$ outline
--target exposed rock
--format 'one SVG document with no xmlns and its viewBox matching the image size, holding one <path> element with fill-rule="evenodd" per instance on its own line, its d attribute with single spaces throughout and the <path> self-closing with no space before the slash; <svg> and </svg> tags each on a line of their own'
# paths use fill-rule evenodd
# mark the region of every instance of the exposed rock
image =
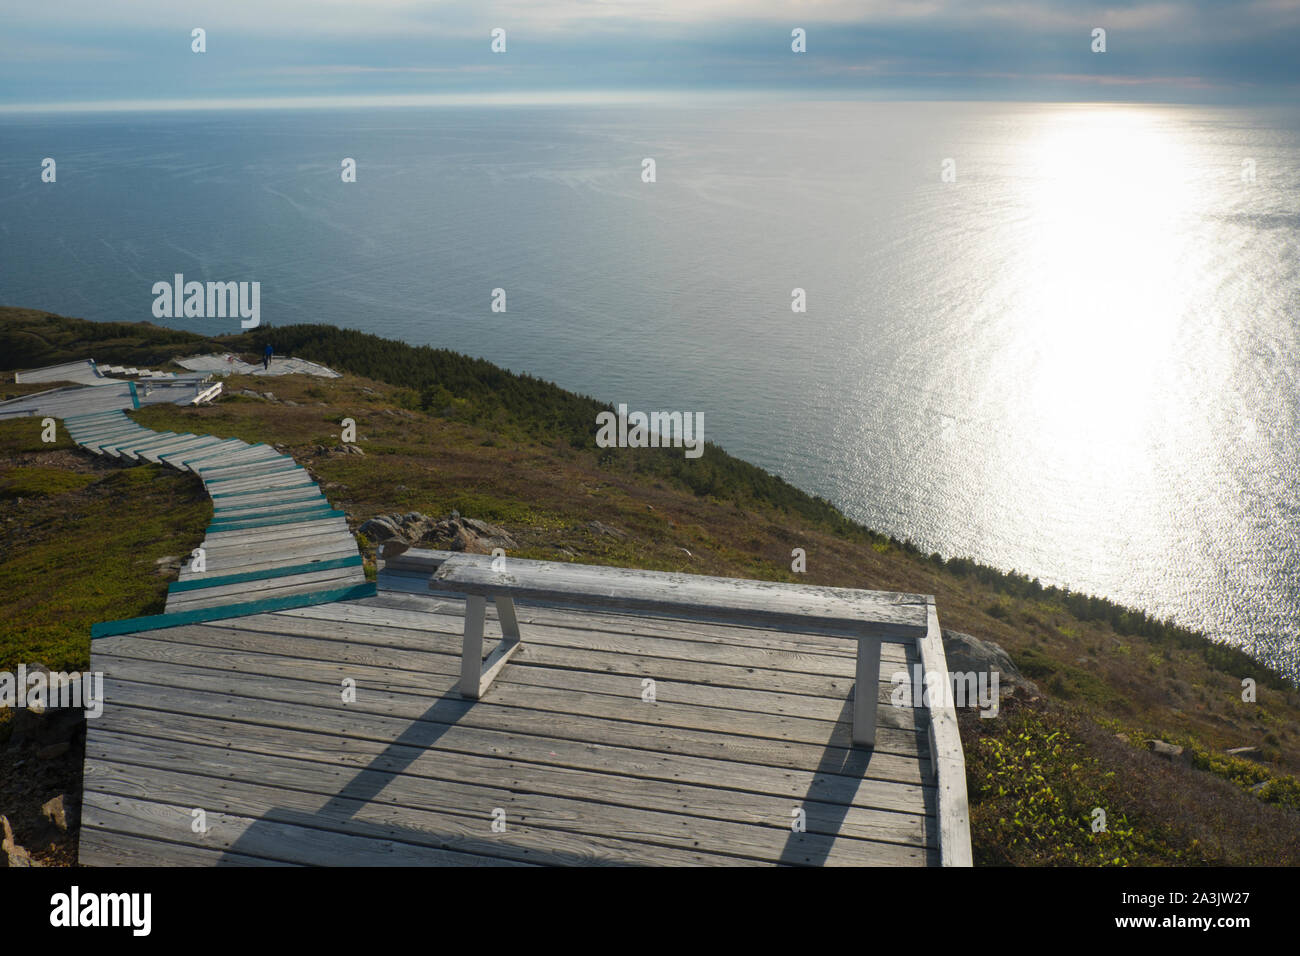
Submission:
<svg viewBox="0 0 1300 956">
<path fill-rule="evenodd" d="M 382 546 L 382 550 L 381 554 L 385 561 L 390 560 L 399 556 L 409 549 L 410 545 L 399 538 L 394 538 L 385 542 Z"/>
<path fill-rule="evenodd" d="M 1149 739 L 1145 741 L 1148 748 L 1151 752 L 1168 760 L 1185 759 L 1184 747 L 1172 744 L 1161 740 Z"/>
<path fill-rule="evenodd" d="M 334 451 L 341 453 L 364 456 L 365 453 L 358 445 L 350 443 L 345 443 L 335 447 Z"/>
<path fill-rule="evenodd" d="M 380 515 L 365 522 L 358 529 L 359 533 L 364 535 L 373 542 L 378 543 L 394 538 L 401 538 L 402 533 L 397 524 L 388 517 Z"/>
<path fill-rule="evenodd" d="M 450 544 L 450 550 L 483 554 L 490 553 L 490 550 L 483 545 L 477 535 L 462 526 L 457 526 Z"/>
<path fill-rule="evenodd" d="M 461 524 L 475 534 L 486 547 L 490 548 L 496 547 L 507 548 L 517 548 L 518 546 L 514 539 L 502 528 L 476 519 L 468 518 L 460 518 Z"/>
<path fill-rule="evenodd" d="M 284 405 L 292 407 L 298 407 L 299 403 L 291 400 L 284 400 L 283 403 Z"/>
<path fill-rule="evenodd" d="M 1000 698 L 1013 695 L 1017 688 L 1023 689 L 1031 698 L 1041 695 L 1037 685 L 1023 676 L 1005 650 L 995 642 L 983 640 L 965 633 L 944 629 L 942 633 L 945 654 L 949 671 L 955 673 L 997 673 Z"/>
<path fill-rule="evenodd" d="M 621 539 L 627 537 L 627 532 L 599 521 L 595 520 L 588 523 L 588 527 L 597 533 Z"/>
<path fill-rule="evenodd" d="M 504 529 L 476 519 L 460 517 L 457 513 L 446 519 L 434 520 L 419 512 L 378 516 L 362 524 L 358 530 L 374 543 L 384 543 L 387 557 L 389 544 L 418 547 L 488 554 L 495 548 L 516 549 L 519 545 Z"/>
<path fill-rule="evenodd" d="M 0 815 L 0 862 L 9 867 L 35 867 L 39 865 L 24 848 L 18 845 L 15 839 L 12 828 L 7 817 Z"/>
<path fill-rule="evenodd" d="M 69 826 L 67 804 L 67 797 L 61 794 L 46 802 L 41 807 L 42 816 L 61 831 L 67 832 Z"/>
</svg>

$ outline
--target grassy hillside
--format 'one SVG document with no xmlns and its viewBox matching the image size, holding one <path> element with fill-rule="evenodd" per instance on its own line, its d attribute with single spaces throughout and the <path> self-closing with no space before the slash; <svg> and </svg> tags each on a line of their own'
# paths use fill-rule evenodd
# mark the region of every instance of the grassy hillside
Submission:
<svg viewBox="0 0 1300 956">
<path fill-rule="evenodd" d="M 604 404 L 442 349 L 418 348 L 325 326 L 293 326 L 209 340 L 147 325 L 89 323 L 26 310 L 0 309 L 0 357 L 12 369 L 83 358 L 160 366 L 170 358 L 203 350 L 232 350 L 254 359 L 265 343 L 349 373 L 341 379 L 229 379 L 228 390 L 273 391 L 274 400 L 233 395 L 210 408 L 150 407 L 133 414 L 145 425 L 281 444 L 310 469 L 335 505 L 346 510 L 353 528 L 377 513 L 416 510 L 439 516 L 453 510 L 503 525 L 520 543 L 520 556 L 936 594 L 943 625 L 999 642 L 1043 691 L 1043 699 L 1016 701 L 995 721 L 963 716 L 976 855 L 981 864 L 1300 863 L 1300 693 L 1240 651 L 1102 599 L 1052 588 L 960 558 L 945 560 L 849 521 L 830 504 L 712 446 L 696 461 L 671 451 L 596 448 L 594 419 Z M 3 644 L 5 660 L 40 660 L 55 652 L 36 626 L 83 620 L 55 605 L 21 598 L 6 577 L 0 595 L 0 619 L 17 623 Z M 92 553 L 111 535 L 95 516 L 136 507 L 136 495 L 81 503 L 61 532 Z M 192 513 L 182 510 L 166 528 L 153 525 L 145 558 L 184 553 L 202 533 L 201 492 Z M 0 467 L 65 469 L 77 453 L 46 447 L 14 452 Z M 29 521 L 33 498 L 4 494 L 34 477 L 27 470 L 0 481 L 0 521 Z M 39 558 L 58 570 L 59 592 L 88 593 L 90 569 L 57 554 Z M 354 418 L 364 456 L 333 454 L 342 417 Z M 1185 745 L 1187 763 L 1165 762 L 1140 746 L 1150 736 Z M 149 613 L 158 594 L 140 593 L 118 600 L 108 618 Z M 7 536 L 0 575 L 41 544 Z M 159 473 L 148 484 L 178 498 L 198 481 Z M 22 447 L 28 434 L 19 423 L 0 423 L 0 440 Z M 1257 703 L 1241 702 L 1241 679 L 1250 676 L 1260 684 Z M 1226 757 L 1225 748 L 1260 747 L 1258 762 Z M 1094 835 L 1089 824 L 1095 807 L 1107 810 L 1108 832 Z M 807 574 L 791 572 L 791 549 L 807 550 Z M 0 398 L 28 389 L 0 383 Z M 114 568 L 124 581 L 140 569 Z"/>
</svg>

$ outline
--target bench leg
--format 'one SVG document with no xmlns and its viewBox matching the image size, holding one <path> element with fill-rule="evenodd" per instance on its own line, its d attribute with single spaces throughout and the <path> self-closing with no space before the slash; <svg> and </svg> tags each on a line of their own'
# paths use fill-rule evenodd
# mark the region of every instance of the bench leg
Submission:
<svg viewBox="0 0 1300 956">
<path fill-rule="evenodd" d="M 881 640 L 875 638 L 861 638 L 858 642 L 853 717 L 852 742 L 854 746 L 874 747 L 877 719 Z"/>
<path fill-rule="evenodd" d="M 470 595 L 467 599 L 459 692 L 463 698 L 480 699 L 498 674 L 521 644 L 521 635 L 512 599 L 508 597 L 494 598 L 502 630 L 503 637 L 486 661 L 483 660 L 483 635 L 486 605 L 486 597 Z"/>
</svg>

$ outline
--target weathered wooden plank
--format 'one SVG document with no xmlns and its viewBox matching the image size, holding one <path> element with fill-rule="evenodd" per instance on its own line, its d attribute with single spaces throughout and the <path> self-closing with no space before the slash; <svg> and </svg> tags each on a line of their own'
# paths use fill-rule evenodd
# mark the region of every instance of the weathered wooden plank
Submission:
<svg viewBox="0 0 1300 956">
<path fill-rule="evenodd" d="M 266 489 L 300 483 L 309 477 L 306 471 L 298 465 L 274 470 L 265 474 L 241 475 L 224 478 L 205 480 L 205 485 L 210 496 L 219 493 L 232 490 Z"/>
<path fill-rule="evenodd" d="M 838 773 L 744 764 L 734 761 L 545 736 L 546 724 L 515 731 L 488 730 L 450 724 L 436 718 L 447 706 L 408 695 L 375 693 L 367 695 L 364 704 L 341 704 L 338 684 L 301 689 L 296 682 L 273 681 L 265 693 L 278 695 L 273 699 L 236 695 L 235 690 L 212 690 L 206 680 L 229 686 L 229 676 L 192 668 L 119 658 L 99 668 L 106 671 L 106 699 L 169 711 L 306 729 L 323 727 L 331 716 L 344 715 L 351 721 L 406 719 L 406 725 L 389 738 L 419 739 L 436 750 L 465 754 L 490 754 L 575 769 L 613 771 L 623 776 L 721 786 L 779 796 L 807 797 L 810 793 L 824 802 L 925 814 L 933 812 L 934 787 L 869 777 L 878 757 L 856 750 Z M 245 692 L 256 682 L 240 676 Z"/>
<path fill-rule="evenodd" d="M 178 433 L 167 431 L 160 431 L 145 429 L 143 434 L 134 438 L 119 440 L 112 446 L 134 458 L 140 458 L 144 450 L 172 443 L 183 441 L 191 441 L 198 436 L 188 433 Z"/>
<path fill-rule="evenodd" d="M 227 452 L 202 460 L 192 462 L 202 474 L 211 474 L 214 481 L 232 474 L 238 474 L 241 467 L 251 473 L 263 466 L 275 464 L 293 464 L 293 459 L 278 452 L 271 447 L 259 444 Z"/>
<path fill-rule="evenodd" d="M 123 417 L 100 426 L 89 428 L 69 428 L 69 434 L 81 444 L 88 446 L 105 443 L 121 435 L 146 432 L 146 428 L 131 420 Z"/>
<path fill-rule="evenodd" d="M 346 520 L 346 512 L 334 510 L 326 503 L 281 514 L 261 514 L 250 516 L 244 519 L 214 519 L 208 528 L 208 534 L 255 529 L 259 530 L 281 526 L 292 526 L 311 521 L 315 522 L 331 519 Z"/>
<path fill-rule="evenodd" d="M 296 462 L 290 457 L 273 453 L 260 456 L 252 456 L 227 464 L 222 460 L 209 464 L 201 464 L 197 469 L 206 482 L 216 482 L 233 477 L 250 477 L 273 473 L 277 471 L 297 467 Z"/>
<path fill-rule="evenodd" d="M 205 539 L 214 546 L 225 542 L 241 540 L 246 537 L 256 539 L 267 539 L 273 537 L 280 539 L 302 535 L 328 533 L 336 531 L 347 531 L 346 518 L 339 516 L 324 518 L 314 518 L 277 525 L 271 525 L 262 530 L 255 528 L 240 528 L 206 533 Z"/>
<path fill-rule="evenodd" d="M 204 575 L 230 573 L 243 571 L 254 572 L 283 566 L 284 562 L 291 560 L 300 563 L 349 556 L 358 554 L 355 542 L 341 536 L 313 546 L 297 546 L 287 549 L 277 547 L 259 551 L 232 549 L 221 552 L 208 552 Z M 179 581 L 204 576 L 194 574 L 186 564 L 179 572 Z"/>
<path fill-rule="evenodd" d="M 262 514 L 279 514 L 307 510 L 311 508 L 329 508 L 329 503 L 325 496 L 317 492 L 306 494 L 299 492 L 293 497 L 278 496 L 269 493 L 259 498 L 246 500 L 237 505 L 224 505 L 218 509 L 214 509 L 214 520 L 223 521 L 243 520 Z"/>
<path fill-rule="evenodd" d="M 101 793 L 88 789 L 84 795 L 82 811 L 83 825 L 145 837 L 207 847 L 267 859 L 307 865 L 364 866 L 424 865 L 451 866 L 521 865 L 513 861 L 454 852 L 387 839 L 357 836 L 308 825 L 309 817 L 297 824 L 214 811 L 206 813 L 208 832 L 197 835 L 190 830 L 193 807 Z"/>
<path fill-rule="evenodd" d="M 655 810 L 680 816 L 764 826 L 779 820 L 788 826 L 791 810 L 796 804 L 806 811 L 808 832 L 933 847 L 937 837 L 933 816 L 830 804 L 811 799 L 792 803 L 789 799 L 739 791 L 723 787 L 624 778 L 611 773 L 580 771 L 503 759 L 487 754 L 461 754 L 455 758 L 400 739 L 381 739 L 353 735 L 351 726 L 336 730 L 331 725 L 299 730 L 160 712 L 128 705 L 114 709 L 113 731 L 158 739 L 160 725 L 165 722 L 167 739 L 159 741 L 156 763 L 174 762 L 166 747 L 188 743 L 206 746 L 215 741 L 231 741 L 236 755 L 263 755 L 311 762 L 357 774 L 366 771 L 410 781 L 416 792 L 458 794 L 460 786 L 503 788 L 515 793 L 555 797 L 611 806 Z M 256 783 L 252 761 L 237 761 L 233 773 Z"/>
<path fill-rule="evenodd" d="M 372 624 L 338 619 L 304 618 L 301 625 L 291 623 L 297 615 L 288 610 L 272 615 L 250 616 L 222 624 L 272 635 L 291 632 L 319 638 L 339 640 L 455 656 L 460 652 L 455 636 L 429 631 L 404 631 L 375 628 Z M 791 692 L 775 680 L 770 685 L 754 688 L 726 688 L 727 706 L 759 713 L 778 714 L 836 721 L 842 716 L 846 704 L 842 695 L 810 696 Z M 640 686 L 641 674 L 606 673 L 585 668 L 557 669 L 529 666 L 526 659 L 516 671 L 503 676 L 503 680 L 552 686 L 566 686 L 584 693 L 602 693 L 625 697 L 629 682 Z M 690 674 L 680 682 L 660 676 L 655 678 L 659 699 L 713 705 L 719 701 L 719 689 L 712 685 L 697 683 Z M 924 724 L 925 711 L 891 707 L 880 715 L 884 724 L 911 730 Z M 882 694 L 893 687 L 882 684 Z"/>
<path fill-rule="evenodd" d="M 99 454 L 107 454 L 113 457 L 121 457 L 123 453 L 118 444 L 138 440 L 144 436 L 158 434 L 140 426 L 132 424 L 107 434 L 93 437 L 86 440 L 81 443 L 84 447 Z"/>
<path fill-rule="evenodd" d="M 812 862 L 846 865 L 919 865 L 929 856 L 923 846 L 789 831 L 788 814 L 759 826 L 624 807 L 594 807 L 590 801 L 523 793 L 501 786 L 440 783 L 435 787 L 418 778 L 306 761 L 104 733 L 88 750 L 88 763 L 97 768 L 86 780 L 95 790 L 133 797 L 188 802 L 207 808 L 266 817 L 285 811 L 318 819 L 351 833 L 429 843 L 443 849 L 536 862 L 608 863 L 666 865 L 711 865 Z M 504 810 L 506 835 L 490 833 L 493 811 Z"/>
<path fill-rule="evenodd" d="M 324 590 L 209 608 L 197 608 L 179 612 L 97 623 L 92 625 L 91 640 L 123 634 L 132 634 L 179 625 L 218 620 L 310 604 L 355 599 L 374 593 L 374 585 L 367 583 L 334 590 Z"/>
<path fill-rule="evenodd" d="M 807 673 L 796 669 L 778 669 L 762 666 L 753 661 L 742 663 L 726 663 L 686 660 L 677 655 L 653 656 L 631 652 L 637 641 L 623 637 L 604 636 L 598 641 L 585 642 L 538 634 L 538 640 L 528 642 L 516 655 L 516 666 L 553 667 L 585 672 L 618 675 L 639 687 L 643 678 L 651 678 L 657 683 L 670 681 L 703 685 L 712 688 L 716 693 L 735 688 L 753 690 L 776 689 L 789 693 L 828 698 L 842 703 L 854 683 L 853 672 L 838 674 Z M 457 645 L 448 646 L 445 638 L 441 650 L 457 653 Z"/>
<path fill-rule="evenodd" d="M 280 566 L 263 573 L 246 571 L 242 573 L 216 575 L 209 573 L 198 574 L 191 581 L 177 581 L 168 586 L 169 593 L 177 593 L 244 583 L 270 578 L 284 578 L 298 574 L 352 567 L 361 568 L 363 564 L 360 554 L 337 559 L 319 560 L 299 565 Z"/>
<path fill-rule="evenodd" d="M 141 450 L 141 455 L 148 460 L 157 463 L 161 463 L 161 456 L 172 452 L 192 450 L 197 450 L 208 447 L 219 441 L 211 436 L 199 435 Z"/>
<path fill-rule="evenodd" d="M 341 531 L 335 533 L 295 537 L 291 539 L 280 539 L 251 536 L 247 539 L 234 541 L 212 547 L 208 554 L 216 562 L 208 564 L 210 570 L 233 565 L 242 570 L 242 563 L 272 560 L 283 563 L 300 563 L 314 555 L 342 550 L 349 554 L 358 552 L 355 541 Z"/>
<path fill-rule="evenodd" d="M 80 865 L 101 867 L 122 866 L 291 866 L 294 864 L 265 860 L 212 848 L 176 844 L 90 827 L 83 823 L 78 832 L 78 861 Z"/>
<path fill-rule="evenodd" d="M 275 599 L 289 595 L 342 588 L 354 584 L 365 583 L 364 571 L 359 567 L 348 567 L 323 570 L 278 578 L 262 578 L 243 583 L 169 594 L 166 603 L 166 613 L 177 613 L 193 609 L 214 607 L 250 601 Z"/>
<path fill-rule="evenodd" d="M 302 478 L 295 484 L 288 484 L 280 483 L 267 488 L 255 487 L 243 490 L 237 490 L 225 492 L 215 490 L 210 493 L 215 505 L 230 501 L 237 501 L 247 496 L 256 496 L 276 492 L 288 492 L 294 489 L 317 489 L 315 483 L 306 478 Z"/>
<path fill-rule="evenodd" d="M 334 769 L 303 762 L 261 757 L 249 758 L 266 773 L 263 780 L 248 779 L 230 753 L 185 747 L 175 748 L 176 769 L 158 769 L 133 763 L 114 772 L 112 763 L 95 781 L 95 789 L 131 797 L 187 801 L 223 812 L 300 822 L 373 839 L 388 839 L 437 849 L 536 864 L 602 865 L 738 865 L 751 861 L 699 847 L 664 845 L 631 840 L 622 834 L 587 833 L 567 828 L 539 825 L 534 815 L 490 800 L 496 795 L 484 788 L 463 788 L 471 802 L 459 807 L 442 799 L 437 791 L 410 802 L 392 800 L 392 792 L 415 797 L 400 777 Z M 925 849 L 886 845 L 883 851 L 903 860 L 925 856 Z M 133 752 L 130 738 L 119 738 L 107 751 L 112 761 Z M 491 832 L 493 810 L 506 810 L 506 833 Z M 201 766 L 210 776 L 183 772 Z M 367 799 L 351 798 L 348 791 L 363 793 Z M 131 780 L 134 771 L 147 785 Z"/>
<path fill-rule="evenodd" d="M 605 720 L 627 720 L 686 731 L 698 730 L 820 745 L 849 746 L 849 726 L 841 716 L 842 707 L 826 706 L 826 717 L 812 718 L 728 707 L 729 699 L 714 694 L 709 703 L 680 700 L 673 685 L 663 689 L 662 698 L 650 703 L 642 700 L 639 680 L 595 682 L 579 672 L 528 667 L 502 676 L 502 684 L 510 687 L 509 697 L 502 697 L 502 705 L 557 712 Z M 449 695 L 454 687 L 459 663 L 453 654 L 419 654 L 348 642 L 279 636 L 275 641 L 275 671 L 306 676 L 305 666 L 317 679 L 337 681 L 349 676 L 368 689 L 417 693 L 431 700 Z M 195 655 L 187 658 L 176 649 L 159 652 L 144 634 L 114 648 L 117 656 L 219 666 L 213 652 L 220 650 L 242 651 L 252 655 L 266 652 L 268 635 L 236 626 L 249 618 L 227 622 L 172 628 L 158 638 L 169 645 L 196 645 Z M 924 734 L 914 729 L 883 727 L 877 750 L 914 758 L 923 752 Z M 252 668 L 264 666 L 264 658 L 250 657 Z M 879 701 L 886 702 L 891 688 L 881 688 Z"/>
<path fill-rule="evenodd" d="M 848 747 L 823 741 L 815 743 L 737 733 L 683 729 L 646 720 L 648 709 L 638 696 L 623 699 L 622 708 L 610 707 L 613 719 L 597 720 L 567 712 L 562 701 L 536 699 L 544 695 L 535 689 L 531 696 L 546 709 L 529 707 L 523 700 L 475 708 L 472 701 L 451 699 L 445 703 L 446 719 L 459 727 L 510 732 L 538 721 L 537 735 L 643 750 L 723 759 L 758 766 L 813 770 L 824 761 L 841 767 L 850 764 Z M 116 676 L 148 679 L 156 674 L 173 675 L 179 687 L 196 687 L 266 698 L 278 682 L 284 686 L 285 699 L 319 707 L 322 685 L 336 694 L 343 678 L 351 678 L 364 688 L 364 697 L 350 707 L 359 711 L 385 713 L 426 709 L 432 699 L 413 687 L 388 681 L 382 670 L 357 666 L 342 666 L 220 649 L 156 643 L 148 647 L 123 648 L 116 656 L 100 658 Z M 919 757 L 915 749 L 905 756 L 879 748 L 867 765 L 870 778 L 918 784 L 934 782 L 928 756 Z M 432 700 L 448 696 L 450 688 Z"/>
<path fill-rule="evenodd" d="M 326 501 L 325 496 L 314 488 L 309 488 L 283 492 L 267 491 L 250 494 L 234 499 L 224 500 L 219 504 L 214 504 L 214 515 L 238 515 L 268 507 L 286 506 L 301 502 Z"/>
<path fill-rule="evenodd" d="M 185 463 L 186 457 L 191 457 L 191 453 L 183 451 L 178 453 L 160 456 L 162 463 L 175 467 L 181 470 L 192 470 Z M 220 450 L 243 446 L 247 444 L 237 439 L 224 439 L 219 444 L 208 446 L 201 451 L 210 454 L 216 454 Z"/>
</svg>

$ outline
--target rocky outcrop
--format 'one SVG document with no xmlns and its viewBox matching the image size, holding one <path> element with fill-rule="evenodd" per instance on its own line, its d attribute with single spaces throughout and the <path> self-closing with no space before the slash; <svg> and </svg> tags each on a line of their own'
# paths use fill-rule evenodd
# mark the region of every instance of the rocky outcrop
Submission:
<svg viewBox="0 0 1300 956">
<path fill-rule="evenodd" d="M 998 673 L 999 697 L 1012 696 L 1018 688 L 1031 697 L 1040 696 L 1038 687 L 1021 673 L 1005 650 L 995 642 L 980 639 L 965 633 L 944 629 L 942 635 L 948 670 L 953 673 Z"/>
<path fill-rule="evenodd" d="M 496 548 L 510 550 L 519 548 L 517 542 L 502 528 L 476 519 L 460 516 L 457 512 L 444 519 L 435 519 L 418 512 L 377 516 L 363 523 L 358 530 L 376 545 L 383 545 L 388 556 L 410 547 L 489 554 Z"/>
</svg>

